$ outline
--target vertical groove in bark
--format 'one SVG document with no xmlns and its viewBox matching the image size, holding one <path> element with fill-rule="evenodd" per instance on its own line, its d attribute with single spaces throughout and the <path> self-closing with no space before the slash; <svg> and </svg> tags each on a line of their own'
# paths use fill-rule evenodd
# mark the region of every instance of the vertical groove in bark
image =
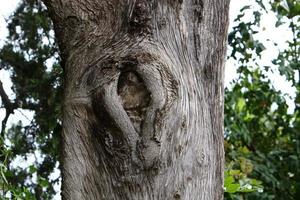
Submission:
<svg viewBox="0 0 300 200">
<path fill-rule="evenodd" d="M 222 185 L 223 179 L 223 83 L 229 0 L 153 0 L 103 1 L 89 0 L 48 0 L 47 4 L 53 19 L 63 58 L 66 62 L 65 69 L 65 99 L 64 122 L 63 199 L 177 199 L 191 200 L 222 199 L 223 193 Z"/>
</svg>

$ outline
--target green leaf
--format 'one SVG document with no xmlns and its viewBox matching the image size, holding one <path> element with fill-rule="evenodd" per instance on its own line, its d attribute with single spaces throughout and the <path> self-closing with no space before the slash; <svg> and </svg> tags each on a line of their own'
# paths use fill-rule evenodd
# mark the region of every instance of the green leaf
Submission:
<svg viewBox="0 0 300 200">
<path fill-rule="evenodd" d="M 234 178 L 231 176 L 227 176 L 226 178 L 225 176 L 224 185 L 226 187 L 228 186 L 234 182 Z"/>
<path fill-rule="evenodd" d="M 239 190 L 240 186 L 239 184 L 231 184 L 226 187 L 225 188 L 225 192 L 231 193 L 235 193 Z"/>
<path fill-rule="evenodd" d="M 241 98 L 238 99 L 236 105 L 236 110 L 239 112 L 241 112 L 245 106 L 246 104 L 246 103 L 245 99 L 241 97 Z"/>
<path fill-rule="evenodd" d="M 47 179 L 46 181 L 46 179 L 41 177 L 39 180 L 39 185 L 43 187 L 48 187 L 49 183 Z"/>
<path fill-rule="evenodd" d="M 29 173 L 33 174 L 34 173 L 38 170 L 37 169 L 34 165 L 30 165 L 29 168 Z"/>
</svg>

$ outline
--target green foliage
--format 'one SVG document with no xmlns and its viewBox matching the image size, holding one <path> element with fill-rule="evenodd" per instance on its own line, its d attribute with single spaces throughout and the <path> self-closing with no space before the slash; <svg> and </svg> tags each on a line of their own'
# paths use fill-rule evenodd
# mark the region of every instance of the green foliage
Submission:
<svg viewBox="0 0 300 200">
<path fill-rule="evenodd" d="M 231 47 L 231 56 L 239 63 L 237 70 L 239 76 L 225 92 L 225 143 L 226 159 L 227 165 L 232 167 L 225 172 L 225 179 L 233 184 L 233 189 L 225 194 L 225 199 L 298 199 L 300 192 L 300 172 L 299 167 L 300 165 L 299 106 L 300 83 L 297 77 L 300 73 L 300 65 L 299 60 L 300 50 L 299 17 L 300 13 L 298 8 L 300 1 L 276 0 L 268 2 L 266 1 L 258 2 L 258 9 L 260 13 L 269 12 L 275 12 L 278 18 L 276 26 L 288 24 L 290 30 L 293 34 L 293 39 L 287 42 L 289 48 L 280 51 L 277 58 L 271 62 L 275 65 L 271 67 L 264 66 L 260 66 L 258 61 L 264 48 L 261 48 L 260 42 L 254 40 L 256 32 L 260 25 L 257 10 L 250 10 L 250 6 L 244 7 L 240 12 L 253 12 L 253 18 L 251 22 L 246 22 L 241 13 L 236 19 L 237 24 L 229 35 L 229 43 Z M 288 112 L 287 100 L 291 97 L 274 88 L 267 74 L 277 70 L 289 81 L 296 90 L 296 97 L 294 101 L 295 110 L 291 113 Z M 237 170 L 245 177 L 250 177 L 260 181 L 258 187 L 263 186 L 263 192 L 259 194 L 258 190 L 248 193 L 242 193 L 238 187 L 239 181 L 236 177 L 231 178 L 232 169 Z M 265 6 L 267 2 L 273 10 L 268 12 Z"/>
<path fill-rule="evenodd" d="M 258 192 L 263 192 L 262 182 L 255 179 L 247 178 L 247 177 L 242 171 L 238 170 L 227 170 L 225 171 L 224 182 L 224 187 L 225 193 L 229 193 L 229 197 L 233 198 L 232 193 L 236 193 L 238 192 L 242 193 L 253 192 L 257 191 Z"/>
<path fill-rule="evenodd" d="M 34 112 L 33 120 L 26 126 L 18 122 L 4 132 L 3 139 L 5 141 L 1 147 L 1 152 L 9 151 L 11 153 L 6 158 L 5 163 L 2 156 L 0 162 L 5 168 L 4 173 L 7 180 L 6 185 L 8 186 L 3 191 L 3 196 L 10 196 L 14 199 L 51 199 L 55 193 L 53 185 L 59 182 L 59 178 L 51 179 L 51 174 L 57 166 L 58 162 L 58 147 L 60 140 L 61 122 L 60 118 L 61 114 L 62 80 L 62 70 L 59 63 L 58 49 L 55 42 L 51 22 L 45 7 L 39 0 L 23 0 L 18 6 L 16 10 L 8 20 L 8 26 L 9 34 L 6 42 L 0 51 L 0 58 L 1 68 L 10 72 L 11 80 L 13 84 L 12 89 L 14 93 L 14 102 L 19 109 L 29 110 Z M 31 163 L 30 168 L 17 166 L 13 163 L 17 160 L 20 162 Z"/>
<path fill-rule="evenodd" d="M 239 147 L 236 151 L 232 151 L 235 155 L 236 159 L 231 159 L 233 160 L 226 162 L 228 163 L 225 170 L 224 180 L 224 184 L 225 196 L 226 197 L 230 199 L 235 199 L 235 193 L 263 192 L 263 189 L 262 182 L 256 179 L 251 178 L 247 177 L 253 172 L 254 166 L 251 161 L 252 160 L 247 159 L 247 155 L 248 156 L 250 152 L 247 147 L 243 146 L 245 147 Z M 225 148 L 228 152 L 227 148 L 235 148 L 231 145 L 225 141 Z"/>
<path fill-rule="evenodd" d="M 229 47 L 231 47 L 231 52 L 230 57 L 231 57 L 237 60 L 242 63 L 247 63 L 251 61 L 251 59 L 256 59 L 256 57 L 259 57 L 261 52 L 265 49 L 264 45 L 253 37 L 254 35 L 258 33 L 259 32 L 253 28 L 257 26 L 258 26 L 260 22 L 261 16 L 261 12 L 256 10 L 252 11 L 253 17 L 250 22 L 244 22 L 243 19 L 247 10 L 251 10 L 251 6 L 245 6 L 240 10 L 240 14 L 236 17 L 235 22 L 241 22 L 237 24 L 239 25 L 234 26 L 232 31 L 229 33 L 228 38 Z M 240 59 L 238 58 L 241 57 Z"/>
</svg>

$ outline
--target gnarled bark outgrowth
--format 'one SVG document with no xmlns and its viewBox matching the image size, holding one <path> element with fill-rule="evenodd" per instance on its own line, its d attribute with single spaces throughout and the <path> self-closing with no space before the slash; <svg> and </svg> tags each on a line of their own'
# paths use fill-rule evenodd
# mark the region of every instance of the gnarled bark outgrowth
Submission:
<svg viewBox="0 0 300 200">
<path fill-rule="evenodd" d="M 48 0 L 46 4 L 53 19 L 57 36 L 65 65 L 65 80 L 63 169 L 63 198 L 70 199 L 179 199 L 191 200 L 222 199 L 223 161 L 223 82 L 229 0 L 149 0 L 108 1 L 84 0 Z"/>
</svg>

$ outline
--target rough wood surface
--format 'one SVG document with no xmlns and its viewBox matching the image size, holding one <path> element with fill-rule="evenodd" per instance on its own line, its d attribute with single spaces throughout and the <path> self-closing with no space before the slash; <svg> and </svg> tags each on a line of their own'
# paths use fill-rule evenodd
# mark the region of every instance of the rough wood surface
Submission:
<svg viewBox="0 0 300 200">
<path fill-rule="evenodd" d="M 63 160 L 62 164 L 63 184 L 63 199 L 70 200 L 167 200 L 171 199 L 194 200 L 223 200 L 223 165 L 224 161 L 223 142 L 223 90 L 224 62 L 225 58 L 229 0 L 44 0 L 53 20 L 63 60 L 65 73 L 65 89 L 63 135 Z"/>
</svg>

